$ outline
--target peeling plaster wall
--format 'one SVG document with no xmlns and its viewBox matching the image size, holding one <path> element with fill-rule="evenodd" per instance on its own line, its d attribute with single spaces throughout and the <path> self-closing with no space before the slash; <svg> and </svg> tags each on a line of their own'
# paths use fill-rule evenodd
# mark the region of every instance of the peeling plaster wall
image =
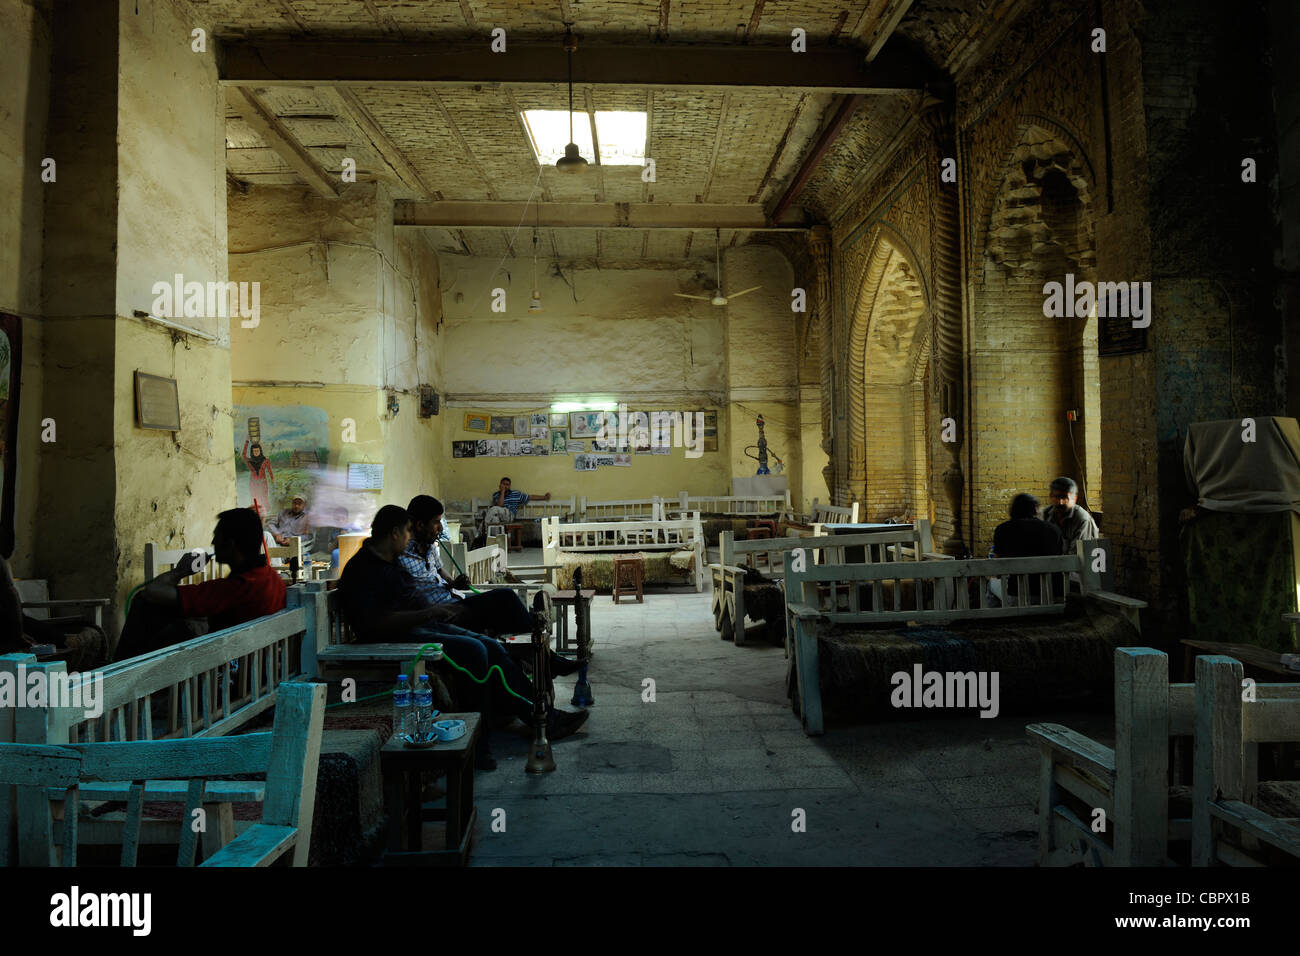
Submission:
<svg viewBox="0 0 1300 956">
<path fill-rule="evenodd" d="M 51 40 L 47 4 L 7 3 L 0 7 L 0 36 L 6 37 L 7 56 L 0 62 L 0 178 L 7 186 L 0 193 L 0 310 L 22 316 L 23 366 L 13 374 L 21 376 L 20 412 L 15 510 L 15 550 L 11 558 L 12 571 L 19 577 L 34 576 L 40 449 L 43 329 L 40 312 L 44 185 L 40 179 L 49 99 Z"/>
<path fill-rule="evenodd" d="M 143 580 L 143 550 L 147 541 L 170 547 L 209 545 L 216 513 L 235 504 L 231 450 L 229 320 L 217 317 L 175 319 L 217 337 L 215 344 L 190 336 L 178 342 L 167 328 L 129 318 L 134 309 L 151 309 L 153 284 L 183 273 L 186 281 L 226 281 L 224 115 L 213 52 L 192 52 L 189 35 L 195 24 L 187 8 L 167 0 L 140 0 L 121 0 L 119 16 L 120 59 L 118 99 L 117 332 L 114 395 L 114 453 L 116 466 L 117 608 L 122 608 L 128 590 Z M 136 424 L 134 374 L 136 370 L 177 379 L 182 427 L 178 433 L 141 429 Z"/>
<path fill-rule="evenodd" d="M 564 279 L 554 276 L 550 258 L 538 257 L 538 285 L 544 312 L 527 313 L 532 283 L 532 255 L 497 260 L 441 256 L 445 315 L 442 390 L 459 403 L 445 411 L 449 431 L 438 454 L 450 457 L 450 441 L 490 437 L 462 430 L 465 411 L 511 414 L 546 411 L 552 402 L 605 400 L 625 403 L 629 410 L 717 410 L 719 450 L 688 460 L 678 447 L 668 456 L 634 455 L 631 467 L 575 473 L 571 456 L 450 460 L 445 491 L 449 502 L 488 496 L 502 475 L 509 475 L 522 491 L 594 498 L 637 498 L 681 493 L 729 494 L 732 475 L 753 475 L 758 465 L 740 452 L 740 446 L 756 442 L 755 410 L 772 420 L 767 439 L 785 458 L 793 496 L 803 486 L 794 326 L 790 306 L 791 268 L 782 255 L 771 248 L 754 246 L 724 252 L 724 283 L 728 291 L 763 286 L 724 309 L 674 296 L 675 292 L 710 295 L 715 271 L 702 262 L 675 269 L 591 269 L 561 263 Z M 493 289 L 505 289 L 505 313 L 492 311 Z"/>
<path fill-rule="evenodd" d="M 394 235 L 391 198 L 381 186 L 359 184 L 344 188 L 339 200 L 328 200 L 300 187 L 259 187 L 229 193 L 231 280 L 261 282 L 261 319 L 256 329 L 232 328 L 233 401 L 235 405 L 310 406 L 324 409 L 329 417 L 329 453 L 324 480 L 334 488 L 332 500 L 344 500 L 353 519 L 367 521 L 382 503 L 406 504 L 415 493 L 438 494 L 441 475 L 436 453 L 444 446 L 445 416 L 419 418 L 418 385 L 435 383 L 439 374 L 437 325 L 440 319 L 438 260 L 418 235 Z M 383 492 L 348 492 L 345 485 L 348 463 L 382 463 L 385 467 Z M 271 490 L 273 509 L 285 505 L 273 482 Z M 246 423 L 235 422 L 235 440 L 242 442 Z M 399 402 L 396 416 L 387 410 L 390 392 Z M 349 418 L 356 440 L 344 442 Z"/>
</svg>

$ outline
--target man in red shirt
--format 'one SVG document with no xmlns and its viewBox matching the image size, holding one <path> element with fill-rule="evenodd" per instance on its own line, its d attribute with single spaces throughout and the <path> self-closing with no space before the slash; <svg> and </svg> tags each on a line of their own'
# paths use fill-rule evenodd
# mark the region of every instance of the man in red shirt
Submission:
<svg viewBox="0 0 1300 956">
<path fill-rule="evenodd" d="M 185 557 L 177 566 L 153 579 L 135 594 L 114 658 L 118 661 L 157 650 L 213 630 L 225 629 L 281 610 L 286 607 L 286 586 L 278 572 L 269 567 L 265 556 L 262 522 L 256 513 L 248 509 L 232 509 L 219 514 L 212 541 L 216 561 L 230 567 L 228 578 L 182 586 L 178 582 L 202 569 L 206 557 L 201 551 Z"/>
</svg>

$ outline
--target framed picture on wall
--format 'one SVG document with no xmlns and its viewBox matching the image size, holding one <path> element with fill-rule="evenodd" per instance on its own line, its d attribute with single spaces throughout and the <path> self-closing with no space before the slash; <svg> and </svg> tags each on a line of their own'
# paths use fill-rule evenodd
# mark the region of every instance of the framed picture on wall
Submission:
<svg viewBox="0 0 1300 956">
<path fill-rule="evenodd" d="M 488 432 L 489 428 L 489 417 L 485 415 L 474 413 L 465 413 L 464 418 L 463 430 L 467 431 L 482 432 Z"/>
<path fill-rule="evenodd" d="M 477 443 L 473 440 L 465 441 L 452 441 L 453 458 L 455 459 L 476 457 L 475 453 Z"/>
<path fill-rule="evenodd" d="M 529 416 L 525 415 L 515 417 L 513 434 L 517 438 L 528 438 L 530 435 L 530 429 Z"/>
<path fill-rule="evenodd" d="M 492 416 L 490 420 L 490 433 L 496 435 L 513 435 L 515 428 L 515 418 L 512 416 Z"/>
<path fill-rule="evenodd" d="M 137 421 L 140 428 L 175 431 L 180 431 L 179 403 L 176 380 L 137 371 L 135 371 L 135 382 Z"/>
<path fill-rule="evenodd" d="M 567 428 L 560 428 L 550 430 L 550 445 L 551 453 L 555 455 L 564 455 L 568 454 L 568 433 Z"/>
<path fill-rule="evenodd" d="M 597 411 L 570 413 L 570 433 L 573 438 L 593 438 L 601 433 L 605 413 Z"/>
<path fill-rule="evenodd" d="M 710 452 L 716 452 L 718 448 L 717 417 L 717 411 L 703 411 L 703 451 Z"/>
<path fill-rule="evenodd" d="M 567 429 L 569 425 L 569 417 L 567 413 L 549 413 L 547 417 L 548 421 L 548 426 L 552 429 Z"/>
</svg>

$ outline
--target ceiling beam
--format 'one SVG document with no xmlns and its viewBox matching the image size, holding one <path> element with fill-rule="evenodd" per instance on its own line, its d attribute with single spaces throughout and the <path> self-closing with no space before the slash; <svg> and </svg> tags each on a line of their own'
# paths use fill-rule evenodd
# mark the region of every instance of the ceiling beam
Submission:
<svg viewBox="0 0 1300 956">
<path fill-rule="evenodd" d="M 263 107 L 252 90 L 235 88 L 227 91 L 227 104 L 303 179 L 322 196 L 336 200 L 339 195 L 338 190 L 323 169 L 305 148 L 301 146 L 272 113 Z"/>
<path fill-rule="evenodd" d="M 804 231 L 807 227 L 800 224 L 768 225 L 762 206 L 755 204 L 651 203 L 552 203 L 448 201 L 434 202 L 396 201 L 394 217 L 395 225 L 469 229 L 480 228 L 515 228 L 524 221 L 550 229 L 582 228 L 683 229 L 720 228 L 759 231 Z"/>
<path fill-rule="evenodd" d="M 834 142 L 845 125 L 863 102 L 863 96 L 849 96 L 844 99 L 832 120 L 822 132 L 806 161 L 802 165 L 791 184 L 779 200 L 772 214 L 773 221 L 777 221 L 793 202 L 809 180 L 823 157 Z"/>
<path fill-rule="evenodd" d="M 367 146 L 386 167 L 390 177 L 403 187 L 415 193 L 422 198 L 440 198 L 421 179 L 418 173 L 409 163 L 402 152 L 388 138 L 353 91 L 345 88 L 326 88 L 317 91 L 337 112 L 340 120 L 356 129 L 365 139 L 357 145 Z"/>
<path fill-rule="evenodd" d="M 892 7 L 882 15 L 882 20 L 870 36 L 869 41 L 869 46 L 866 58 L 868 62 L 874 61 L 897 26 L 912 4 L 914 0 L 893 0 Z"/>
<path fill-rule="evenodd" d="M 710 46 L 659 44 L 618 46 L 584 46 L 574 59 L 581 83 L 633 88 L 736 89 L 787 89 L 849 94 L 891 94 L 922 89 L 930 72 L 922 57 L 895 46 L 882 51 L 871 64 L 864 62 L 861 51 L 850 47 L 817 48 L 805 54 L 793 53 L 788 46 Z M 267 87 L 276 85 L 447 86 L 538 85 L 563 81 L 564 58 L 558 44 L 512 45 L 510 56 L 489 56 L 483 44 L 405 43 L 297 39 L 291 42 L 235 40 L 222 43 L 220 77 L 226 85 Z"/>
</svg>

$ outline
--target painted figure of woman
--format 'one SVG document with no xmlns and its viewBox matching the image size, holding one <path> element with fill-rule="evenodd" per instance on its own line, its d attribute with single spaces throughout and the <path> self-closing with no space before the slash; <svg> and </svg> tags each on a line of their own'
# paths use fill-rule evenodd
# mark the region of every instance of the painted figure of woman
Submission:
<svg viewBox="0 0 1300 956">
<path fill-rule="evenodd" d="M 260 514 L 269 514 L 270 504 L 269 483 L 275 478 L 269 460 L 264 455 L 260 443 L 252 443 L 246 438 L 243 453 L 243 459 L 249 470 L 249 493 Z"/>
</svg>

